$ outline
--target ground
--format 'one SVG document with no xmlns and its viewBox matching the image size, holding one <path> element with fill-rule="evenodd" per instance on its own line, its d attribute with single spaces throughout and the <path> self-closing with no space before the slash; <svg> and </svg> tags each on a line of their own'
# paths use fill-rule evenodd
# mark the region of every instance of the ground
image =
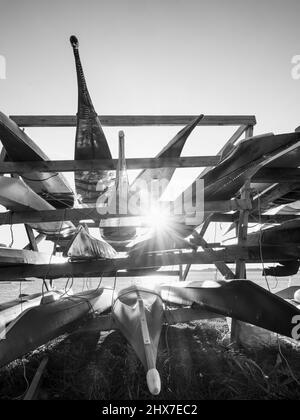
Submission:
<svg viewBox="0 0 300 420">
<path fill-rule="evenodd" d="M 88 332 L 82 333 L 74 332 L 60 337 L 28 355 L 22 360 L 17 361 L 0 370 L 0 399 L 21 399 L 25 392 L 40 362 L 45 355 L 50 356 L 39 395 L 39 399 L 80 399 L 97 400 L 150 399 L 195 400 L 218 399 L 248 400 L 259 399 L 300 399 L 300 349 L 286 342 L 281 342 L 281 348 L 274 344 L 271 348 L 258 350 L 236 350 L 229 344 L 227 323 L 225 321 L 196 322 L 165 327 L 162 333 L 159 349 L 157 366 L 162 378 L 162 393 L 157 397 L 152 397 L 147 390 L 144 370 L 134 353 L 121 334 L 117 332 L 103 333 Z"/>
</svg>

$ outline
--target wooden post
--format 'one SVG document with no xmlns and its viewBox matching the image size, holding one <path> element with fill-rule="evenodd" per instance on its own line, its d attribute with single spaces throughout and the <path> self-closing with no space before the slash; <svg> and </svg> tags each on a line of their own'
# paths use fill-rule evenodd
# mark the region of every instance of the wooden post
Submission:
<svg viewBox="0 0 300 420">
<path fill-rule="evenodd" d="M 238 230 L 237 234 L 238 238 L 238 246 L 242 247 L 246 244 L 247 240 L 248 225 L 249 215 L 249 210 L 242 210 L 239 215 Z M 239 346 L 240 342 L 239 337 L 242 325 L 242 322 L 232 319 L 231 324 L 231 340 L 235 345 Z M 246 264 L 244 259 L 238 258 L 236 261 L 236 272 L 235 277 L 238 279 L 246 279 Z M 250 198 L 250 181 L 247 181 L 244 186 L 242 190 L 242 196 L 246 198 Z"/>
<path fill-rule="evenodd" d="M 238 246 L 241 248 L 246 245 L 247 242 L 248 226 L 250 210 L 241 210 L 239 213 L 239 219 L 237 229 L 238 242 Z M 232 318 L 231 325 L 231 342 L 238 346 L 240 345 L 240 336 L 241 330 L 243 323 Z M 238 258 L 236 261 L 236 272 L 235 277 L 238 279 L 246 279 L 247 275 L 246 270 L 246 264 L 244 259 Z M 248 179 L 245 183 L 241 191 L 241 199 L 250 200 L 251 198 L 251 191 L 250 189 L 251 179 Z M 246 131 L 245 136 L 247 138 L 253 137 L 253 126 L 249 126 Z"/>
<path fill-rule="evenodd" d="M 38 251 L 38 248 L 36 239 L 34 235 L 33 230 L 29 225 L 25 224 L 25 228 L 29 241 L 30 249 L 33 251 Z"/>
</svg>

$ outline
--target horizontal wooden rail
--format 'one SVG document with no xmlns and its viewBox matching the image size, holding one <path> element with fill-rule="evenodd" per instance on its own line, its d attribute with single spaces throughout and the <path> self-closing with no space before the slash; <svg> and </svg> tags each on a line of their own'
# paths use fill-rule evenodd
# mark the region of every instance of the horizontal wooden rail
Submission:
<svg viewBox="0 0 300 420">
<path fill-rule="evenodd" d="M 81 262 L 68 262 L 60 264 L 23 265 L 11 267 L 0 267 L 0 281 L 6 281 L 27 278 L 47 278 L 52 279 L 70 277 L 76 278 L 87 277 L 95 277 L 99 278 L 99 276 L 113 277 L 116 272 L 120 270 L 133 269 L 137 270 L 145 268 L 168 266 L 173 266 L 179 264 L 214 264 L 215 261 L 222 261 L 228 263 L 233 263 L 237 257 L 244 259 L 247 263 L 257 263 L 261 262 L 261 251 L 259 246 L 245 248 L 237 246 L 229 246 L 221 250 L 213 252 L 213 256 L 206 251 L 198 252 L 162 252 L 158 254 L 148 255 L 144 255 L 140 258 L 121 258 L 113 260 L 104 260 Z M 299 247 L 288 247 L 263 246 L 262 249 L 265 263 L 277 262 L 284 260 L 293 260 L 298 258 L 299 254 Z"/>
<path fill-rule="evenodd" d="M 25 174 L 32 171 L 43 172 L 64 172 L 87 171 L 91 171 L 96 169 L 105 170 L 115 170 L 117 167 L 118 159 L 103 159 L 101 160 L 59 160 L 45 161 L 23 162 L 0 162 L 0 174 L 6 174 L 10 173 Z M 181 168 L 215 166 L 220 162 L 220 156 L 193 156 L 191 157 L 169 158 L 132 158 L 126 159 L 126 165 L 128 170 L 160 168 L 166 167 Z"/>
<path fill-rule="evenodd" d="M 134 215 L 122 215 L 104 214 L 100 214 L 97 207 L 90 207 L 88 208 L 74 208 L 68 209 L 46 210 L 40 211 L 4 212 L 0 213 L 0 225 L 6 225 L 38 223 L 60 221 L 69 221 L 78 222 L 81 220 L 102 220 L 118 218 L 124 218 L 137 217 Z M 204 212 L 228 212 L 243 208 L 249 204 L 241 200 L 229 200 L 227 201 L 208 201 L 204 203 Z M 172 216 L 172 212 L 170 217 L 174 217 L 177 221 L 184 223 L 186 217 L 192 218 L 193 214 L 183 215 L 176 215 Z"/>
<path fill-rule="evenodd" d="M 187 124 L 197 117 L 196 115 L 163 115 L 165 116 L 157 115 L 120 115 L 108 115 L 104 116 L 99 116 L 100 121 L 103 126 L 117 127 L 134 126 L 181 126 Z M 10 117 L 21 127 L 75 127 L 77 120 L 76 116 L 50 115 L 14 115 Z M 202 126 L 227 126 L 248 125 L 252 126 L 256 124 L 256 120 L 255 116 L 242 115 L 240 116 L 229 116 L 225 115 L 217 116 L 212 116 L 206 115 L 198 124 Z"/>
</svg>

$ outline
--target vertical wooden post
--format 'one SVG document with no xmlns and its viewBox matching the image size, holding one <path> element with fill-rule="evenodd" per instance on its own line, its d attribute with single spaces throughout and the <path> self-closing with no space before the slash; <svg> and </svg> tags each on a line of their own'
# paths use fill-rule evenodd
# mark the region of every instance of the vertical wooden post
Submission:
<svg viewBox="0 0 300 420">
<path fill-rule="evenodd" d="M 238 244 L 240 248 L 246 245 L 247 239 L 248 228 L 249 210 L 241 210 L 239 214 L 238 233 Z M 239 345 L 240 343 L 239 337 L 242 324 L 241 322 L 234 319 L 232 319 L 231 326 L 231 340 L 234 344 Z M 236 268 L 235 279 L 246 279 L 246 265 L 245 260 L 239 258 L 236 261 Z M 241 198 L 249 200 L 250 196 L 250 179 L 245 184 L 242 190 Z"/>
<path fill-rule="evenodd" d="M 238 243 L 239 247 L 245 246 L 247 242 L 248 228 L 249 214 L 249 210 L 241 210 L 239 213 L 238 231 L 237 233 L 238 239 Z M 241 330 L 243 323 L 232 318 L 231 325 L 231 340 L 236 346 L 240 345 L 240 336 Z M 247 275 L 246 270 L 246 265 L 245 260 L 239 258 L 236 261 L 236 269 L 235 278 L 240 279 L 246 279 Z M 251 185 L 251 179 L 248 179 L 245 183 L 241 191 L 241 198 L 246 200 L 250 200 L 251 196 L 250 183 Z M 245 137 L 248 138 L 253 136 L 253 126 L 249 126 L 246 131 Z"/>
</svg>

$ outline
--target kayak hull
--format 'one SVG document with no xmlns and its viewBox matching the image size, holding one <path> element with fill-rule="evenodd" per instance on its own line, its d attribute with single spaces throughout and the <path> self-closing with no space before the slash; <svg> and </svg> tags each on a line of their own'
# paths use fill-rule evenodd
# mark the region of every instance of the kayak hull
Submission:
<svg viewBox="0 0 300 420">
<path fill-rule="evenodd" d="M 147 382 L 149 390 L 152 394 L 157 395 L 160 391 L 160 378 L 156 368 L 157 350 L 161 333 L 164 315 L 163 303 L 160 295 L 153 290 L 144 289 L 137 286 L 132 286 L 127 289 L 121 290 L 112 308 L 112 314 L 116 325 L 133 348 L 144 366 L 147 373 Z"/>
<path fill-rule="evenodd" d="M 0 112 L 0 139 L 6 151 L 7 156 L 4 159 L 15 162 L 48 161 L 49 159 L 39 147 L 32 141 L 28 135 L 19 128 L 17 124 L 4 114 Z M 28 186 L 35 192 L 42 197 L 55 208 L 63 208 L 72 207 L 74 203 L 74 193 L 63 175 L 58 173 L 54 173 L 32 171 L 25 174 L 21 174 L 21 176 Z"/>
<path fill-rule="evenodd" d="M 175 285 L 166 285 L 161 287 L 161 294 L 164 300 L 178 304 L 191 304 L 195 303 L 199 305 L 204 309 L 225 316 L 234 318 L 291 338 L 294 326 L 293 322 L 293 318 L 300 315 L 300 310 L 279 297 L 271 293 L 250 281 L 246 280 L 233 280 L 231 281 L 189 282 L 178 283 Z"/>
<path fill-rule="evenodd" d="M 111 305 L 113 293 L 111 289 L 99 289 L 69 296 L 64 297 L 57 301 L 45 304 L 29 309 L 21 314 L 7 329 L 5 339 L 0 341 L 0 366 L 3 366 L 20 357 L 66 332 L 71 324 L 76 321 L 94 311 L 102 312 L 108 309 Z"/>
</svg>

